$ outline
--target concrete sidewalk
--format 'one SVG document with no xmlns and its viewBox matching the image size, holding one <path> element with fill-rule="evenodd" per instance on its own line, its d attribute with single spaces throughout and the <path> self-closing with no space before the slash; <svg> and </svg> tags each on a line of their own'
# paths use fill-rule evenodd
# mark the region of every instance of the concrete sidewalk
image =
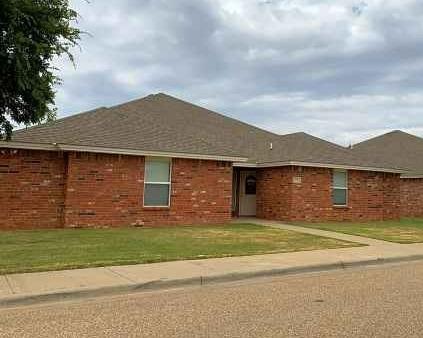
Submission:
<svg viewBox="0 0 423 338">
<path fill-rule="evenodd" d="M 263 224 L 319 235 L 364 243 L 369 246 L 348 248 L 250 256 L 158 263 L 137 265 L 94 268 L 47 272 L 16 274 L 0 276 L 0 307 L 28 304 L 44 301 L 56 301 L 65 299 L 132 292 L 142 290 L 147 290 L 176 287 L 186 285 L 200 285 L 216 282 L 231 281 L 262 276 L 278 275 L 327 270 L 354 266 L 367 265 L 423 259 L 423 244 L 396 244 L 354 236 L 345 235 L 318 230 L 285 225 L 274 222 L 251 220 Z"/>
</svg>

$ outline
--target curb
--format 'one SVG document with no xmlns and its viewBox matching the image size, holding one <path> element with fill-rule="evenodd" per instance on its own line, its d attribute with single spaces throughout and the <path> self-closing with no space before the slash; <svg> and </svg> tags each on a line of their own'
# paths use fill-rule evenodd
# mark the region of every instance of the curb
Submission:
<svg viewBox="0 0 423 338">
<path fill-rule="evenodd" d="M 339 270 L 360 267 L 373 266 L 396 263 L 423 260 L 423 254 L 409 256 L 371 259 L 367 260 L 347 262 L 340 261 L 335 263 L 311 265 L 307 266 L 265 270 L 250 272 L 230 273 L 208 277 L 203 276 L 172 280 L 158 280 L 145 283 L 136 283 L 96 288 L 73 289 L 69 290 L 49 293 L 13 296 L 9 296 L 0 298 L 0 309 L 45 303 L 76 300 L 80 299 L 136 293 L 146 291 L 152 291 L 176 288 L 190 286 L 200 286 L 239 281 L 262 277 L 283 276 L 326 271 Z"/>
</svg>

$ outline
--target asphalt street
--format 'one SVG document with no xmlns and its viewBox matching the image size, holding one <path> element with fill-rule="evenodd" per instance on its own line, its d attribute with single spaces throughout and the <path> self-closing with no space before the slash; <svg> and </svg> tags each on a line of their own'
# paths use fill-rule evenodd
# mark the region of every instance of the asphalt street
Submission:
<svg viewBox="0 0 423 338">
<path fill-rule="evenodd" d="M 0 310 L 0 337 L 244 337 L 423 337 L 423 261 L 376 267 L 253 280 L 242 282 L 127 295 L 6 309 Z"/>
</svg>

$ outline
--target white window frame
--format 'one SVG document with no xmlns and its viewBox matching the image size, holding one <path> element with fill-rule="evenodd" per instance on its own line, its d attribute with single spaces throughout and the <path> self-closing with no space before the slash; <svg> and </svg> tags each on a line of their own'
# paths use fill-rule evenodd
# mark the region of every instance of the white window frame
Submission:
<svg viewBox="0 0 423 338">
<path fill-rule="evenodd" d="M 333 206 L 338 207 L 344 207 L 348 206 L 348 170 L 334 169 L 332 171 L 332 202 Z M 334 194 L 334 190 L 345 190 L 346 194 L 345 192 L 346 197 L 345 200 L 345 204 L 335 204 L 334 197 L 333 199 Z M 336 172 L 340 172 L 345 173 L 345 186 L 335 186 L 334 183 L 334 176 Z"/>
<path fill-rule="evenodd" d="M 155 159 L 159 159 L 163 160 L 163 158 L 161 157 L 145 157 L 144 166 L 144 182 L 143 189 L 144 187 L 143 194 L 143 207 L 146 208 L 169 208 L 171 204 L 171 192 L 172 170 L 172 165 L 173 163 L 172 158 L 166 158 L 169 162 L 169 181 L 167 182 L 158 182 L 148 181 L 146 180 L 147 172 L 147 166 L 148 162 L 153 160 Z M 168 185 L 169 189 L 168 204 L 166 205 L 145 205 L 145 193 L 146 189 L 145 188 L 147 184 L 166 185 Z"/>
</svg>

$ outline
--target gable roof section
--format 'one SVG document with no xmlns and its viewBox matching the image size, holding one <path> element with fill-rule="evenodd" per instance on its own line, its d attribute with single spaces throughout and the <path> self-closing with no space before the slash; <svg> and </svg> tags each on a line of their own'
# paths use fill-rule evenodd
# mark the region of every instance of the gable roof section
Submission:
<svg viewBox="0 0 423 338">
<path fill-rule="evenodd" d="M 264 154 L 261 158 L 261 162 L 262 166 L 266 166 L 281 162 L 291 163 L 300 165 L 311 164 L 318 166 L 324 166 L 341 167 L 373 170 L 374 169 L 387 169 L 381 171 L 402 171 L 401 166 L 392 166 L 385 162 L 376 160 L 372 158 L 363 158 L 354 153 L 349 149 L 305 133 L 297 133 L 280 136 L 279 140 L 273 145 L 273 149 Z"/>
<path fill-rule="evenodd" d="M 364 158 L 348 149 L 305 133 L 296 133 L 285 135 L 278 135 L 167 95 L 161 93 L 108 108 L 104 107 L 58 120 L 52 123 L 13 132 L 12 144 L 30 147 L 49 147 L 53 149 L 117 153 L 139 155 L 150 155 L 230 160 L 234 162 L 248 161 L 251 166 L 301 165 L 357 168 L 362 170 L 403 171 L 402 166 L 392 166 L 383 161 L 379 161 L 372 158 Z M 0 146 L 8 146 L 8 142 L 0 142 Z"/>
<path fill-rule="evenodd" d="M 391 132 L 375 137 L 357 144 L 353 146 L 353 152 L 359 156 L 367 158 L 372 157 L 380 161 L 384 161 L 390 166 L 400 166 L 409 170 L 409 173 L 405 173 L 403 177 L 423 177 L 423 138 L 398 130 L 396 130 Z"/>
<path fill-rule="evenodd" d="M 13 134 L 12 142 L 33 143 L 51 145 L 56 143 L 64 150 L 72 150 L 85 149 L 96 151 L 115 152 L 112 150 L 119 150 L 123 153 L 136 154 L 144 151 L 147 155 L 174 154 L 182 157 L 203 158 L 216 158 L 238 160 L 245 160 L 244 156 L 230 148 L 226 148 L 222 145 L 210 142 L 206 138 L 200 137 L 190 132 L 193 128 L 188 119 L 183 124 L 178 115 L 178 109 L 186 110 L 186 107 L 176 107 L 172 109 L 167 100 L 158 95 L 151 95 L 144 98 L 109 108 L 100 108 L 83 113 L 60 119 L 52 123 L 17 131 Z"/>
</svg>

